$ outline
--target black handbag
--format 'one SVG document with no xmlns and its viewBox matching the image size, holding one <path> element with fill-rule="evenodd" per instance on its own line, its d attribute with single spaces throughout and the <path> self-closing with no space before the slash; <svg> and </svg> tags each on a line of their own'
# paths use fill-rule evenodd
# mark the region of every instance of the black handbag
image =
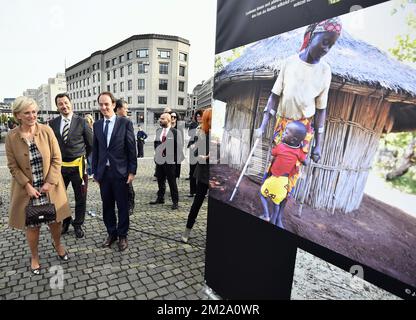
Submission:
<svg viewBox="0 0 416 320">
<path fill-rule="evenodd" d="M 25 210 L 26 218 L 25 225 L 28 227 L 34 227 L 39 226 L 42 224 L 48 224 L 56 221 L 56 210 L 54 204 L 50 203 L 40 205 L 36 205 L 28 204 Z"/>
</svg>

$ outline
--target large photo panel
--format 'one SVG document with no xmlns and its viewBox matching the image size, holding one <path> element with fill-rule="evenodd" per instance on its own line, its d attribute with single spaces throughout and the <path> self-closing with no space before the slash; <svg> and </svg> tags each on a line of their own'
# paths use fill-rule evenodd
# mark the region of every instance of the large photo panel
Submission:
<svg viewBox="0 0 416 320">
<path fill-rule="evenodd" d="M 220 152 L 219 164 L 211 165 L 211 183 L 210 196 L 231 206 L 297 236 L 298 245 L 316 253 L 332 251 L 364 267 L 370 280 L 405 298 L 415 297 L 416 279 L 416 191 L 416 175 L 412 160 L 415 156 L 416 102 L 416 77 L 414 41 L 416 12 L 414 3 L 389 1 L 343 15 L 333 15 L 296 29 L 224 51 L 216 55 L 216 73 L 214 81 L 214 112 L 213 135 L 218 141 Z M 313 244 L 326 250 L 314 250 Z"/>
</svg>

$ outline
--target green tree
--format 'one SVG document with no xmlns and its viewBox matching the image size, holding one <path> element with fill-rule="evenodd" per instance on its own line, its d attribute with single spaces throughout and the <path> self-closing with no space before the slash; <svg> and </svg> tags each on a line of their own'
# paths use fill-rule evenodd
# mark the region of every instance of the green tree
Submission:
<svg viewBox="0 0 416 320">
<path fill-rule="evenodd" d="M 396 37 L 397 43 L 395 47 L 388 50 L 399 60 L 405 62 L 416 62 L 416 16 L 414 12 L 416 0 L 401 0 L 398 6 L 393 10 L 392 14 L 396 14 L 398 10 L 402 10 L 411 7 L 407 15 L 406 20 L 408 28 L 408 33 L 403 35 L 399 35 Z M 416 135 L 414 131 L 413 133 L 403 133 L 387 135 L 384 140 L 386 144 L 390 143 L 394 148 L 398 148 L 402 149 L 398 153 L 397 162 L 397 166 L 390 171 L 385 177 L 389 180 L 393 180 L 406 174 L 412 166 L 413 167 L 416 163 Z"/>
<path fill-rule="evenodd" d="M 237 58 L 241 56 L 244 51 L 246 47 L 244 46 L 240 46 L 242 47 L 235 48 L 231 50 L 231 52 L 224 54 L 220 54 L 216 55 L 215 60 L 214 68 L 215 72 L 216 73 L 220 71 L 228 64 L 233 61 Z"/>
</svg>

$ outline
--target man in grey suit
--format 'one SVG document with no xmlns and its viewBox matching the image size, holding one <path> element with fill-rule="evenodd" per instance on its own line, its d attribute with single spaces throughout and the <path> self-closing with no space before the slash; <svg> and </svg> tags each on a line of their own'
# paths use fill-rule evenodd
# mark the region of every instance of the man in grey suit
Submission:
<svg viewBox="0 0 416 320">
<path fill-rule="evenodd" d="M 61 172 L 66 188 L 71 182 L 75 197 L 75 218 L 72 223 L 77 238 L 81 238 L 85 235 L 82 227 L 85 218 L 86 204 L 86 182 L 84 181 L 85 169 L 85 160 L 92 151 L 92 130 L 88 125 L 84 118 L 78 116 L 73 113 L 72 106 L 68 93 L 60 93 L 55 98 L 55 103 L 61 115 L 49 122 L 50 127 L 52 128 L 58 141 L 62 155 L 62 165 Z M 67 233 L 72 218 L 70 217 L 63 221 L 62 230 L 62 234 Z"/>
</svg>

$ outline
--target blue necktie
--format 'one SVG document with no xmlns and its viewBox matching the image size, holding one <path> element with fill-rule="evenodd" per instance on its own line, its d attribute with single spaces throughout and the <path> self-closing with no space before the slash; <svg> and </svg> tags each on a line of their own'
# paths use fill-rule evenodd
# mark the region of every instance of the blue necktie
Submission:
<svg viewBox="0 0 416 320">
<path fill-rule="evenodd" d="M 104 136 L 106 140 L 106 144 L 108 147 L 108 141 L 107 137 L 108 133 L 108 126 L 110 122 L 110 120 L 106 120 L 106 122 L 104 130 Z"/>
</svg>

